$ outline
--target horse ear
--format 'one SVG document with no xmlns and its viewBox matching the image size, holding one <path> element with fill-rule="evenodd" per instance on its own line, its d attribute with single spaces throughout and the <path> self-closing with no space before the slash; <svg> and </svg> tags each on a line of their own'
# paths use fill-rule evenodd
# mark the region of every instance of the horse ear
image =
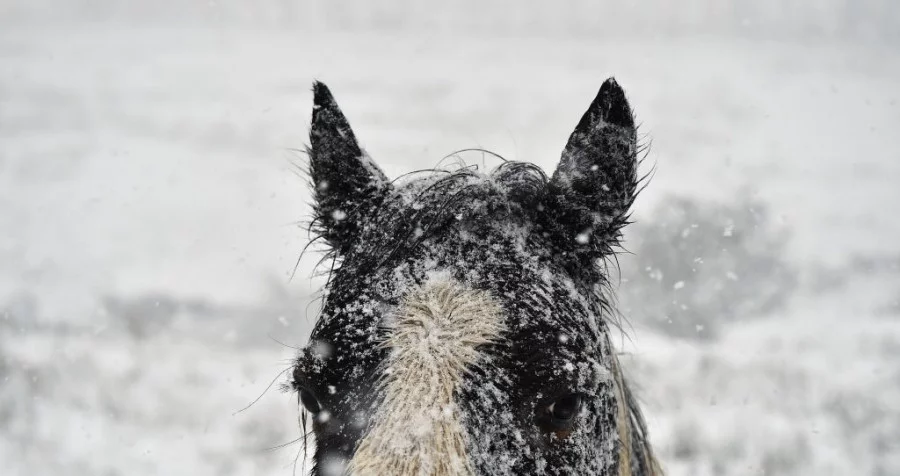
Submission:
<svg viewBox="0 0 900 476">
<path fill-rule="evenodd" d="M 373 161 L 359 146 L 347 120 L 335 101 L 327 86 L 316 81 L 313 86 L 314 100 L 310 133 L 310 173 L 315 191 L 315 198 L 313 226 L 338 254 L 345 254 L 358 237 L 363 219 L 373 210 L 391 187 L 384 174 Z"/>
<path fill-rule="evenodd" d="M 621 228 L 628 222 L 628 214 L 637 189 L 637 136 L 634 118 L 623 89 L 611 78 L 603 83 L 597 95 L 570 136 L 558 166 L 551 179 L 548 188 L 550 204 L 553 210 L 555 226 L 561 229 L 562 235 L 558 237 L 571 249 L 606 253 L 612 245 L 618 242 Z"/>
</svg>

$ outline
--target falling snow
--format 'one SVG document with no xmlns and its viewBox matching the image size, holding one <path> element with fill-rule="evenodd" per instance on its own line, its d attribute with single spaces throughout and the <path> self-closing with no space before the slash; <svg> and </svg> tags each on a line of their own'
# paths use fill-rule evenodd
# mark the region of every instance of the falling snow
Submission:
<svg viewBox="0 0 900 476">
<path fill-rule="evenodd" d="M 889 204 L 898 202 L 898 59 L 893 44 L 867 47 L 876 20 L 845 29 L 862 43 L 845 45 L 831 38 L 794 43 L 768 34 L 765 41 L 716 37 L 716 42 L 659 36 L 644 27 L 664 17 L 648 9 L 622 25 L 640 35 L 603 42 L 580 40 L 594 31 L 559 23 L 564 36 L 533 38 L 470 35 L 453 24 L 451 38 L 429 23 L 428 42 L 412 33 L 328 32 L 326 24 L 308 28 L 233 28 L 222 22 L 222 4 L 201 12 L 214 28 L 153 27 L 145 13 L 140 27 L 119 19 L 123 12 L 97 12 L 90 25 L 19 23 L 20 11 L 45 7 L 41 21 L 64 20 L 75 8 L 46 2 L 13 1 L 0 26 L 0 122 L 5 132 L 0 140 L 0 458 L 3 474 L 288 475 L 301 443 L 265 451 L 298 438 L 297 409 L 274 387 L 246 411 L 304 342 L 321 303 L 313 300 L 324 279 L 306 279 L 319 256 L 309 252 L 288 280 L 307 237 L 291 225 L 308 215 L 309 192 L 293 170 L 302 164 L 312 78 L 322 78 L 339 89 L 363 141 L 390 177 L 434 166 L 446 153 L 471 144 L 553 171 L 562 143 L 599 79 L 614 73 L 630 90 L 643 130 L 654 142 L 642 172 L 654 173 L 633 214 L 637 224 L 662 220 L 654 208 L 674 195 L 689 197 L 701 210 L 742 199 L 745 190 L 771 207 L 773 220 L 790 230 L 780 257 L 801 279 L 777 308 L 756 308 L 745 319 L 688 325 L 689 337 L 675 337 L 626 308 L 628 336 L 612 338 L 637 385 L 657 451 L 671 476 L 900 474 L 900 458 L 891 445 L 900 427 L 900 393 L 890 376 L 897 375 L 900 229 Z M 675 281 L 685 281 L 678 295 L 729 309 L 748 301 L 722 301 L 715 286 L 696 286 L 691 269 L 710 270 L 710 281 L 764 295 L 766 279 L 722 264 L 717 249 L 687 250 L 685 274 L 668 274 L 664 256 L 643 247 L 625 230 L 629 252 L 654 258 L 620 289 L 632 286 L 645 308 L 657 304 L 649 280 L 671 292 Z M 689 219 L 675 231 L 722 247 L 741 240 L 747 229 L 736 215 L 693 228 Z M 831 6 L 804 12 L 806 24 L 838 28 L 840 17 L 824 19 Z M 339 475 L 348 461 L 336 458 L 323 464 L 322 475 Z M 311 354 L 327 360 L 336 350 L 316 342 Z M 475 81 L 448 79 L 453 71 L 478 71 Z M 681 317 L 661 312 L 658 320 L 676 327 Z M 495 6 L 510 29 L 520 20 Z M 748 29 L 766 18 L 747 15 Z M 793 30 L 795 18 L 774 14 Z M 577 334 L 547 338 L 565 344 Z M 300 455 L 296 475 L 310 468 Z M 676 239 L 665 244 L 673 250 L 687 243 Z M 488 4 L 483 24 L 494 25 Z M 457 12 L 469 25 L 472 11 Z"/>
</svg>

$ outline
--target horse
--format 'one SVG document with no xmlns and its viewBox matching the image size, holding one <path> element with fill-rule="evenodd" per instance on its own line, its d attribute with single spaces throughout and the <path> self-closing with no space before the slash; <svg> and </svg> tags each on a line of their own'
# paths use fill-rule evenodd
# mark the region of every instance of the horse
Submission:
<svg viewBox="0 0 900 476">
<path fill-rule="evenodd" d="M 532 163 L 506 161 L 489 172 L 463 166 L 453 170 L 433 170 L 389 180 L 360 144 L 326 84 L 314 82 L 308 170 L 314 197 L 311 231 L 326 244 L 331 263 L 321 311 L 306 345 L 294 361 L 289 385 L 296 391 L 304 433 L 311 418 L 314 444 L 312 476 L 596 475 L 601 476 L 662 476 L 650 445 L 645 420 L 620 366 L 610 335 L 618 323 L 609 273 L 643 178 L 638 176 L 639 148 L 634 116 L 623 89 L 612 77 L 605 81 L 569 138 L 555 172 L 549 177 Z"/>
</svg>

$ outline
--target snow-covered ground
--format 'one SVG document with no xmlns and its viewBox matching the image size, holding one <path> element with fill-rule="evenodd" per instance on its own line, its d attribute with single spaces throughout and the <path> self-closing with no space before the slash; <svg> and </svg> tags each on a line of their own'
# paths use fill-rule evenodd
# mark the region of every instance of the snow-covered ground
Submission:
<svg viewBox="0 0 900 476">
<path fill-rule="evenodd" d="M 0 29 L 0 473 L 12 475 L 289 474 L 301 444 L 268 450 L 298 438 L 296 403 L 275 386 L 247 411 L 235 413 L 263 393 L 304 340 L 315 315 L 319 279 L 308 279 L 318 256 L 304 258 L 290 279 L 307 234 L 294 223 L 307 217 L 308 192 L 295 167 L 303 164 L 313 78 L 328 82 L 364 145 L 391 176 L 434 165 L 453 150 L 478 146 L 552 170 L 569 133 L 605 77 L 615 75 L 627 91 L 653 147 L 645 165 L 655 176 L 637 204 L 630 249 L 645 260 L 623 257 L 623 306 L 634 327 L 622 341 L 662 462 L 672 475 L 900 475 L 900 133 L 900 53 L 896 49 L 828 44 L 803 45 L 714 38 L 679 40 L 449 37 L 445 34 L 312 33 L 223 29 L 105 27 Z M 638 308 L 643 291 L 657 301 L 647 308 L 705 312 L 696 336 L 667 331 L 667 321 Z M 670 252 L 640 237 L 656 223 L 677 228 Z M 773 281 L 781 294 L 773 305 L 754 306 L 754 295 L 771 296 Z M 672 203 L 690 203 L 681 215 L 663 211 Z M 702 271 L 668 262 L 684 255 Z M 754 266 L 777 262 L 777 277 Z M 698 218 L 705 210 L 720 210 L 711 221 Z M 746 252 L 721 254 L 730 243 Z"/>
</svg>

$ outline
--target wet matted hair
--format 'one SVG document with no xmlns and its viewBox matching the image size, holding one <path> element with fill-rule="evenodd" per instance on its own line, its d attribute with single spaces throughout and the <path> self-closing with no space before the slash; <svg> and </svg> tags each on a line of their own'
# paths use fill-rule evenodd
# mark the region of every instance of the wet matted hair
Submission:
<svg viewBox="0 0 900 476">
<path fill-rule="evenodd" d="M 538 475 L 657 476 L 663 474 L 653 456 L 643 418 L 619 364 L 609 333 L 619 323 L 609 284 L 609 270 L 640 185 L 637 132 L 632 111 L 620 86 L 611 78 L 605 82 L 569 138 L 557 168 L 551 177 L 532 164 L 506 161 L 488 174 L 473 167 L 411 175 L 391 182 L 362 148 L 326 85 L 316 82 L 309 149 L 311 182 L 315 198 L 312 231 L 329 246 L 328 257 L 333 259 L 321 314 L 294 367 L 292 385 L 301 400 L 304 431 L 310 415 L 316 444 L 312 474 L 365 476 Z"/>
</svg>

